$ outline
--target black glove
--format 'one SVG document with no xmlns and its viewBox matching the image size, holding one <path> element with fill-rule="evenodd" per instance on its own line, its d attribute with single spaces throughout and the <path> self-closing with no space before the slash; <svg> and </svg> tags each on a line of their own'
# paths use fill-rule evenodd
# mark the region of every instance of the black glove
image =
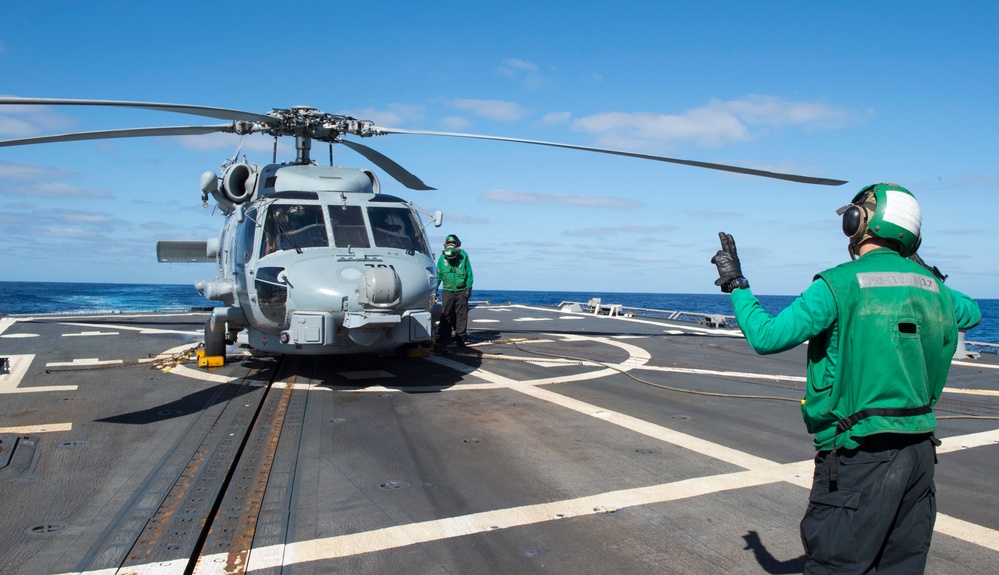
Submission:
<svg viewBox="0 0 999 575">
<path fill-rule="evenodd" d="M 735 289 L 748 287 L 748 282 L 742 274 L 741 267 L 734 239 L 730 234 L 719 232 L 719 236 L 722 248 L 712 257 L 711 262 L 715 264 L 718 270 L 719 278 L 714 283 L 725 293 L 730 293 Z"/>
<path fill-rule="evenodd" d="M 941 281 L 945 281 L 948 275 L 944 274 L 935 266 L 931 266 L 924 261 L 922 259 L 919 255 L 914 253 L 910 257 L 910 259 L 921 265 L 932 273 Z"/>
</svg>

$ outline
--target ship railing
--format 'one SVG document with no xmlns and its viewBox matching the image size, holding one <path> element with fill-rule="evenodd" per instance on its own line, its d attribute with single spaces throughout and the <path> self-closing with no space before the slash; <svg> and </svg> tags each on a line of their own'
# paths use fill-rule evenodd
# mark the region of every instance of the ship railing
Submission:
<svg viewBox="0 0 999 575">
<path fill-rule="evenodd" d="M 730 315 L 699 312 L 657 309 L 628 306 L 619 304 L 605 304 L 598 298 L 594 298 L 586 302 L 563 301 L 557 306 L 560 310 L 611 316 L 632 317 L 643 317 L 693 323 L 716 328 L 738 328 L 738 323 L 735 317 Z"/>
<path fill-rule="evenodd" d="M 999 353 L 999 344 L 993 343 L 966 341 L 965 344 L 967 348 L 980 353 L 986 353 L 995 354 Z"/>
</svg>

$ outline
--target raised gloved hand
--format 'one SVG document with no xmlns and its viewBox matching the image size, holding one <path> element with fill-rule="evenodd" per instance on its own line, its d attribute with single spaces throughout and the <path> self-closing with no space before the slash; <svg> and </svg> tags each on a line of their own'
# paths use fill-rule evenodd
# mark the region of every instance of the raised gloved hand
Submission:
<svg viewBox="0 0 999 575">
<path fill-rule="evenodd" d="M 721 288 L 722 292 L 729 293 L 738 288 L 749 288 L 748 282 L 742 274 L 741 266 L 734 239 L 730 234 L 719 232 L 719 236 L 721 243 L 721 248 L 710 261 L 716 265 L 720 277 L 714 283 Z"/>
<path fill-rule="evenodd" d="M 924 261 L 918 254 L 915 253 L 908 257 L 928 270 L 936 276 L 939 280 L 943 282 L 947 279 L 948 275 L 942 273 L 937 266 L 931 266 Z"/>
</svg>

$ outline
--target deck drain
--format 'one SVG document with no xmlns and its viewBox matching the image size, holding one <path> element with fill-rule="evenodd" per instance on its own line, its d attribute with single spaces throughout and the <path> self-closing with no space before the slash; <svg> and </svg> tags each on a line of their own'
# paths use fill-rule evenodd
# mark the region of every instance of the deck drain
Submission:
<svg viewBox="0 0 999 575">
<path fill-rule="evenodd" d="M 407 482 L 399 480 L 392 480 L 379 485 L 380 488 L 385 489 L 393 490 L 394 489 L 400 489 L 410 486 Z"/>
<path fill-rule="evenodd" d="M 680 415 L 672 415 L 671 417 L 672 419 L 681 420 L 691 420 L 690 416 Z"/>
<path fill-rule="evenodd" d="M 169 409 L 168 410 L 164 410 L 157 412 L 157 415 L 163 416 L 180 415 L 183 413 L 181 410 Z"/>
<path fill-rule="evenodd" d="M 465 444 L 477 444 L 482 442 L 479 438 L 466 438 L 461 440 L 460 439 L 460 443 Z"/>
<path fill-rule="evenodd" d="M 61 522 L 48 522 L 36 525 L 25 530 L 24 532 L 29 535 L 43 535 L 57 533 L 67 528 L 68 524 Z"/>
<path fill-rule="evenodd" d="M 657 449 L 647 448 L 637 448 L 634 450 L 636 453 L 645 454 L 653 454 L 657 453 Z"/>
<path fill-rule="evenodd" d="M 540 557 L 544 555 L 544 552 L 541 550 L 533 548 L 529 548 L 521 551 L 520 556 L 532 558 L 535 557 Z"/>
<path fill-rule="evenodd" d="M 338 418 L 334 418 L 329 421 L 335 424 L 340 424 L 345 423 L 349 420 L 347 418 L 340 417 Z"/>
<path fill-rule="evenodd" d="M 82 440 L 71 441 L 62 443 L 57 446 L 58 448 L 67 449 L 74 449 L 79 448 L 85 446 L 89 442 Z"/>
</svg>

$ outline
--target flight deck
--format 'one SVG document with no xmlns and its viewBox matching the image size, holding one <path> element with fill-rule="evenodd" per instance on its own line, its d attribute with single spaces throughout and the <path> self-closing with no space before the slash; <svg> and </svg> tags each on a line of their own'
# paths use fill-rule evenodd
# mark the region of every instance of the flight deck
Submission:
<svg viewBox="0 0 999 575">
<path fill-rule="evenodd" d="M 355 356 L 280 356 L 229 345 L 224 367 L 199 368 L 196 353 L 204 340 L 205 313 L 42 316 L 0 319 L 0 354 L 9 361 L 0 374 L 0 571 L 10 575 L 200 573 L 595 573 L 795 573 L 805 564 L 797 527 L 807 504 L 814 453 L 799 412 L 804 385 L 805 346 L 771 356 L 757 356 L 736 330 L 691 322 L 551 308 L 480 304 L 470 310 L 468 346 Z M 935 410 L 940 422 L 936 484 L 939 511 L 926 573 L 975 574 L 992 571 L 999 559 L 999 361 L 994 353 L 955 359 L 947 387 Z"/>
</svg>

